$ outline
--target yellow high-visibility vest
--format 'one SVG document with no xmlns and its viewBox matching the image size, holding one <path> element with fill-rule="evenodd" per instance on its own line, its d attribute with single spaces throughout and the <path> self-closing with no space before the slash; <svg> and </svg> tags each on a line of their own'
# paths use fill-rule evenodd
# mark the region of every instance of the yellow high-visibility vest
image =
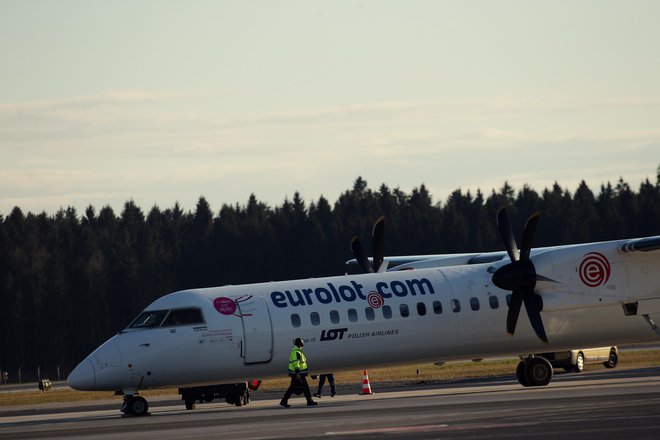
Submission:
<svg viewBox="0 0 660 440">
<path fill-rule="evenodd" d="M 289 360 L 289 373 L 306 373 L 308 368 L 305 354 L 299 347 L 295 346 L 294 347 L 291 352 Z"/>
</svg>

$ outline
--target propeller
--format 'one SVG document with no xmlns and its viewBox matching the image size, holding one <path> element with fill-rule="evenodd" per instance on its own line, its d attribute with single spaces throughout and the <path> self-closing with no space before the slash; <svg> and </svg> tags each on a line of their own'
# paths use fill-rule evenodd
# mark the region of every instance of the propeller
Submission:
<svg viewBox="0 0 660 440">
<path fill-rule="evenodd" d="M 372 267 L 357 236 L 353 237 L 351 241 L 351 250 L 358 263 L 366 273 L 378 272 L 384 269 L 386 270 L 387 264 L 383 265 L 384 257 L 384 216 L 380 216 L 376 221 L 373 228 L 372 235 L 373 265 Z"/>
<path fill-rule="evenodd" d="M 497 225 L 511 262 L 497 269 L 492 277 L 493 284 L 502 289 L 512 291 L 506 323 L 507 332 L 513 336 L 523 302 L 530 322 L 537 336 L 547 344 L 548 340 L 544 328 L 540 313 L 542 306 L 534 292 L 537 280 L 543 280 L 547 278 L 537 275 L 535 267 L 530 258 L 531 247 L 540 213 L 536 212 L 528 218 L 523 229 L 520 250 L 517 246 L 506 209 L 502 206 L 497 215 Z"/>
</svg>

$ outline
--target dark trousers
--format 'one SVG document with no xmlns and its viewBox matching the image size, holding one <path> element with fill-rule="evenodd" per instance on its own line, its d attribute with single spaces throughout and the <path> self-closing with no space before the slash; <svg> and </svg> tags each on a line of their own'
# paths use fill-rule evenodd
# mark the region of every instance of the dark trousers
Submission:
<svg viewBox="0 0 660 440">
<path fill-rule="evenodd" d="M 336 389 L 335 385 L 334 376 L 333 374 L 322 374 L 319 378 L 319 382 L 317 392 L 318 395 L 322 394 L 321 393 L 326 380 L 327 379 L 330 385 L 331 391 L 331 395 L 335 395 L 336 393 Z"/>
<path fill-rule="evenodd" d="M 299 380 L 295 375 L 291 375 L 291 382 L 282 399 L 280 404 L 286 404 L 293 393 L 299 394 L 303 393 L 308 403 L 313 401 L 306 378 L 306 375 L 301 374 Z"/>
</svg>

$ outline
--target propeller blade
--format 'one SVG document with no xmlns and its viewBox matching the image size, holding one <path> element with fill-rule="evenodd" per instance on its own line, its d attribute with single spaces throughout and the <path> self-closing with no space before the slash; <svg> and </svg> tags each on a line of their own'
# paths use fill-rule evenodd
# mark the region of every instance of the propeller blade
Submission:
<svg viewBox="0 0 660 440">
<path fill-rule="evenodd" d="M 497 225 L 499 230 L 507 252 L 512 262 L 516 261 L 520 258 L 518 258 L 517 246 L 512 230 L 508 215 L 505 207 L 501 207 L 497 215 Z"/>
<path fill-rule="evenodd" d="M 357 236 L 352 238 L 351 243 L 351 249 L 354 256 L 359 264 L 366 273 L 372 272 L 368 259 L 360 242 Z"/>
<path fill-rule="evenodd" d="M 385 219 L 384 216 L 380 216 L 375 222 L 372 234 L 373 263 L 373 271 L 378 272 L 383 262 L 384 256 L 384 223 Z"/>
<path fill-rule="evenodd" d="M 540 217 L 540 212 L 536 212 L 528 218 L 524 227 L 521 242 L 520 254 L 520 258 L 525 260 L 529 259 L 532 243 L 535 233 L 537 224 Z"/>
<path fill-rule="evenodd" d="M 519 290 L 513 290 L 507 314 L 507 323 L 506 321 L 507 333 L 512 336 L 513 336 L 522 304 L 523 300 L 523 292 Z"/>
<path fill-rule="evenodd" d="M 506 208 L 502 207 L 498 212 L 497 219 L 497 225 L 511 262 L 500 267 L 494 271 L 491 279 L 494 285 L 504 290 L 512 291 L 506 323 L 507 331 L 510 335 L 514 334 L 523 301 L 524 302 L 530 322 L 537 336 L 547 344 L 548 342 L 540 314 L 541 308 L 534 293 L 537 280 L 548 281 L 553 281 L 537 274 L 534 264 L 530 257 L 532 244 L 540 214 L 537 212 L 531 215 L 526 222 L 523 231 L 520 250 L 518 250 L 512 231 Z"/>
<path fill-rule="evenodd" d="M 524 293 L 524 301 L 526 310 L 531 324 L 537 336 L 548 345 L 548 340 L 545 332 L 544 327 L 538 306 L 538 303 L 532 290 Z"/>
</svg>

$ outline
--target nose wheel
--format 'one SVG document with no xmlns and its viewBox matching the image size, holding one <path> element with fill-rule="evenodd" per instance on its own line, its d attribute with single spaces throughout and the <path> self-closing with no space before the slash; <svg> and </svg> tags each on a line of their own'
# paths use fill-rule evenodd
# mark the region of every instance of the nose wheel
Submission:
<svg viewBox="0 0 660 440">
<path fill-rule="evenodd" d="M 123 404 L 121 410 L 125 415 L 138 416 L 143 416 L 148 414 L 148 405 L 147 400 L 140 396 L 130 395 L 125 395 Z"/>
</svg>

